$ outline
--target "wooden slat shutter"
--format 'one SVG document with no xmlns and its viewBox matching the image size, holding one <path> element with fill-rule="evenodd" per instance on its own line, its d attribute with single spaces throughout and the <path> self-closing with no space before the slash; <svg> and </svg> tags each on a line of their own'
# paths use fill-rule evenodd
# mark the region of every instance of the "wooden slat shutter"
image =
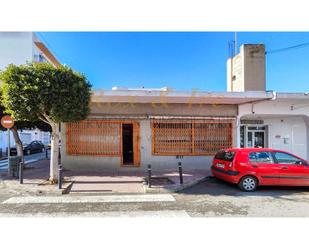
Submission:
<svg viewBox="0 0 309 249">
<path fill-rule="evenodd" d="M 116 121 L 88 120 L 84 121 L 71 123 L 66 123 L 67 133 L 67 155 L 84 155 L 107 156 L 121 156 L 121 146 L 120 123 Z"/>
<path fill-rule="evenodd" d="M 214 155 L 218 150 L 232 147 L 232 125 L 231 121 L 197 121 L 186 120 L 182 121 L 156 121 L 152 123 L 152 137 L 153 155 Z"/>
</svg>

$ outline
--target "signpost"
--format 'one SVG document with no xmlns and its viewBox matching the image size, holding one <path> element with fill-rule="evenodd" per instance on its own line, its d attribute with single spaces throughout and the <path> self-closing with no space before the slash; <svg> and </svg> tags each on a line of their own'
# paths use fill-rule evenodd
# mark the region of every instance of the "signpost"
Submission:
<svg viewBox="0 0 309 249">
<path fill-rule="evenodd" d="M 7 132 L 8 138 L 7 140 L 8 144 L 7 148 L 8 147 L 7 157 L 8 163 L 8 171 L 10 167 L 9 163 L 10 161 L 10 130 L 14 125 L 14 121 L 11 116 L 7 115 L 6 115 L 1 118 L 1 125 L 5 128 L 7 128 Z"/>
</svg>

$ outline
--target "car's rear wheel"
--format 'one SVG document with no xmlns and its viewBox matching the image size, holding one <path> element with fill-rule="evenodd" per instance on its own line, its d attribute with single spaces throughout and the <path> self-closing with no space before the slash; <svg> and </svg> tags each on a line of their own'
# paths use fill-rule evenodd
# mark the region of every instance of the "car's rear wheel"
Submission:
<svg viewBox="0 0 309 249">
<path fill-rule="evenodd" d="M 238 185 L 239 187 L 242 191 L 250 192 L 255 191 L 258 185 L 258 182 L 256 178 L 252 176 L 244 176 L 240 181 Z"/>
</svg>

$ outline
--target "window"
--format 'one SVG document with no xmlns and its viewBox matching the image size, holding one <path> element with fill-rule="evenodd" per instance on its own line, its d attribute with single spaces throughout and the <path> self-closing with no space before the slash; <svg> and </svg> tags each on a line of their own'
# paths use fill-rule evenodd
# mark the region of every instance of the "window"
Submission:
<svg viewBox="0 0 309 249">
<path fill-rule="evenodd" d="M 289 154 L 281 152 L 275 152 L 274 155 L 276 162 L 276 163 L 281 164 L 298 164 L 302 161 L 300 159 Z"/>
<path fill-rule="evenodd" d="M 252 152 L 250 153 L 249 154 L 249 160 L 250 162 L 263 163 L 273 163 L 273 160 L 271 154 L 268 152 Z"/>
<path fill-rule="evenodd" d="M 222 121 L 222 123 L 209 121 L 207 122 L 192 122 L 188 121 L 180 122 L 165 122 L 155 122 L 152 124 L 153 134 L 153 154 L 156 155 L 214 155 L 219 150 L 231 147 L 232 145 L 232 123 Z"/>
<path fill-rule="evenodd" d="M 224 161 L 228 161 L 232 162 L 234 158 L 235 154 L 236 153 L 231 151 L 227 151 L 221 150 L 223 151 L 219 151 L 215 156 L 215 159 L 224 160 Z"/>
<path fill-rule="evenodd" d="M 94 155 L 107 156 L 120 155 L 121 151 L 121 145 L 120 140 L 121 134 L 121 123 L 116 121 L 88 120 L 83 122 L 68 123 L 66 127 L 67 127 L 67 151 L 68 155 Z"/>
</svg>

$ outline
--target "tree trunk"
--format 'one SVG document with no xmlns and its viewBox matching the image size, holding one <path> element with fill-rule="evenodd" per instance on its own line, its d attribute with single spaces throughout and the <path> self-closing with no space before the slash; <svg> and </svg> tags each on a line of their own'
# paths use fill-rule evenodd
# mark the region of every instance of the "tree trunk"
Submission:
<svg viewBox="0 0 309 249">
<path fill-rule="evenodd" d="M 50 178 L 49 180 L 53 183 L 57 182 L 58 174 L 57 170 L 58 172 L 59 157 L 58 159 L 59 153 L 59 136 L 60 138 L 59 131 L 59 125 L 58 123 L 55 123 L 51 124 L 52 129 L 51 142 L 51 147 L 50 166 Z"/>
<path fill-rule="evenodd" d="M 23 147 L 22 142 L 19 136 L 18 131 L 16 126 L 15 126 L 11 129 L 13 134 L 16 146 L 17 154 L 19 156 L 21 156 L 21 161 L 24 162 L 24 158 Z"/>
</svg>

